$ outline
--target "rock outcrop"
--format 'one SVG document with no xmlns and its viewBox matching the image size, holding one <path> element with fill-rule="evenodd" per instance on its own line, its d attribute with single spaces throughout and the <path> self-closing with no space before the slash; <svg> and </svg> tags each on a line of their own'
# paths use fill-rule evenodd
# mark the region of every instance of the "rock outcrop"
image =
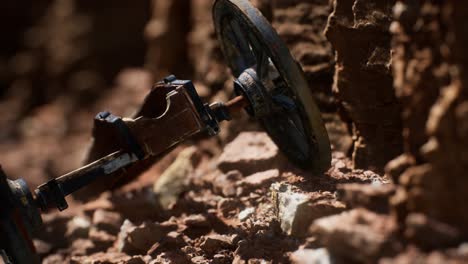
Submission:
<svg viewBox="0 0 468 264">
<path fill-rule="evenodd" d="M 466 173 L 468 166 L 468 76 L 468 58 L 466 48 L 468 44 L 467 29 L 465 21 L 468 14 L 468 4 L 463 1 L 446 1 L 442 2 L 424 1 L 399 1 L 395 7 L 395 21 L 393 25 L 395 58 L 394 59 L 395 85 L 398 97 L 403 105 L 405 151 L 408 158 L 416 161 L 399 175 L 400 191 L 393 201 L 399 219 L 403 222 L 408 212 L 419 212 L 457 228 L 466 236 L 468 235 L 468 212 L 466 208 L 468 179 Z"/>
<path fill-rule="evenodd" d="M 393 78 L 391 70 L 391 36 L 389 29 L 392 18 L 392 8 L 395 0 L 375 1 L 353 0 L 334 0 L 333 5 L 333 12 L 330 16 L 325 33 L 336 52 L 335 78 L 333 88 L 337 93 L 344 113 L 352 124 L 354 140 L 353 160 L 355 168 L 372 168 L 381 172 L 387 162 L 400 154 L 402 150 L 400 107 L 393 88 Z"/>
</svg>

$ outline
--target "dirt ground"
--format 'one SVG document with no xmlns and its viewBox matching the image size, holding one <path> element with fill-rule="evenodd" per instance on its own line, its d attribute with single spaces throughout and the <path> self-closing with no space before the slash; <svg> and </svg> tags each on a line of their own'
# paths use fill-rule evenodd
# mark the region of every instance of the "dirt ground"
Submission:
<svg viewBox="0 0 468 264">
<path fill-rule="evenodd" d="M 468 4 L 463 1 L 325 0 L 258 0 L 253 2 L 271 22 L 304 70 L 311 89 L 321 110 L 332 145 L 332 165 L 326 173 L 314 175 L 291 164 L 257 123 L 246 115 L 222 125 L 220 134 L 213 138 L 196 138 L 182 144 L 139 175 L 130 175 L 134 180 L 112 191 L 101 188 L 87 195 L 86 204 L 80 196 L 67 198 L 71 207 L 63 212 L 50 211 L 43 214 L 44 226 L 35 234 L 34 244 L 44 263 L 468 263 L 468 212 L 467 208 L 468 124 L 468 30 L 465 19 L 468 14 Z M 192 79 L 200 95 L 207 101 L 226 100 L 232 96 L 232 79 L 225 64 L 211 24 L 211 0 L 82 1 L 68 0 L 8 1 L 0 17 L 0 27 L 9 40 L 0 44 L 0 164 L 10 178 L 24 178 L 31 188 L 83 165 L 90 147 L 94 116 L 104 109 L 121 116 L 132 116 L 155 81 L 172 72 L 182 79 Z"/>
</svg>

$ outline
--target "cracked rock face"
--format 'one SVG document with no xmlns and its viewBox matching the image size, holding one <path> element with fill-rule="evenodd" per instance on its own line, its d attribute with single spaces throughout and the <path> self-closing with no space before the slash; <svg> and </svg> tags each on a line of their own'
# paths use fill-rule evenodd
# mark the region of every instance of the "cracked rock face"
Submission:
<svg viewBox="0 0 468 264">
<path fill-rule="evenodd" d="M 282 38 L 290 49 L 292 55 L 302 66 L 311 89 L 319 106 L 323 110 L 328 111 L 336 109 L 336 101 L 331 89 L 333 81 L 334 69 L 334 55 L 331 44 L 327 40 L 323 32 L 326 26 L 328 17 L 332 8 L 328 0 L 300 1 L 276 0 L 273 3 L 274 8 L 272 24 Z"/>
<path fill-rule="evenodd" d="M 394 65 L 395 79 L 395 87 L 399 99 L 403 104 L 403 119 L 405 131 L 405 153 L 408 166 L 397 176 L 401 187 L 399 194 L 394 200 L 395 211 L 400 221 L 404 221 L 408 213 L 419 212 L 444 223 L 449 224 L 458 229 L 466 236 L 468 232 L 468 212 L 466 208 L 468 179 L 466 173 L 468 166 L 468 144 L 467 140 L 468 114 L 468 62 L 466 48 L 468 44 L 466 21 L 468 6 L 465 1 L 445 1 L 441 2 L 423 1 L 399 1 L 395 7 L 395 21 L 392 26 L 394 38 L 395 61 Z"/>
<path fill-rule="evenodd" d="M 389 200 L 391 196 L 395 194 L 395 186 L 392 184 L 344 184 L 337 186 L 338 191 L 338 195 L 348 208 L 352 208 L 363 207 L 372 211 L 383 213 L 388 213 L 390 210 Z"/>
<path fill-rule="evenodd" d="M 139 254 L 146 253 L 148 249 L 150 249 L 152 245 L 162 239 L 170 230 L 170 228 L 161 225 L 157 223 L 146 222 L 138 226 L 133 225 L 130 221 L 126 220 L 121 227 L 117 242 L 117 248 L 119 252 L 123 252 L 129 254 Z"/>
<path fill-rule="evenodd" d="M 322 218 L 314 222 L 310 229 L 310 234 L 315 235 L 320 244 L 324 246 L 333 254 L 342 258 L 359 262 L 375 261 L 383 256 L 392 256 L 402 248 L 397 239 L 397 225 L 392 218 L 385 216 L 379 215 L 363 209 L 355 209 L 340 214 Z"/>
<path fill-rule="evenodd" d="M 393 87 L 393 77 L 391 71 L 391 36 L 389 29 L 392 18 L 392 8 L 395 1 L 391 0 L 378 1 L 354 0 L 333 0 L 333 11 L 329 18 L 325 33 L 336 52 L 335 78 L 333 88 L 338 94 L 344 113 L 353 124 L 354 145 L 353 160 L 355 168 L 372 168 L 381 172 L 387 162 L 401 153 L 402 149 L 401 132 L 400 109 Z"/>
<path fill-rule="evenodd" d="M 110 234 L 116 235 L 119 232 L 121 224 L 123 223 L 123 220 L 120 214 L 115 212 L 106 211 L 101 209 L 99 209 L 94 212 L 92 220 L 93 226 L 97 227 L 96 228 L 96 229 L 104 231 Z"/>
</svg>

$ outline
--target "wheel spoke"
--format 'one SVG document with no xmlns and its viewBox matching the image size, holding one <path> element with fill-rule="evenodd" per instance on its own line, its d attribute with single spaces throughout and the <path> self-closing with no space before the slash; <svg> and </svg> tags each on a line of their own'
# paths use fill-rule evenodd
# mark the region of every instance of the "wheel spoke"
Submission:
<svg viewBox="0 0 468 264">
<path fill-rule="evenodd" d="M 264 80 L 264 78 L 267 78 L 269 67 L 270 61 L 268 56 L 264 51 L 264 50 L 260 44 L 260 43 L 252 32 L 249 32 L 248 36 L 249 42 L 253 52 L 254 52 L 256 60 L 256 71 L 257 75 L 260 80 Z"/>
<path fill-rule="evenodd" d="M 297 113 L 291 114 L 293 113 L 278 112 L 270 116 L 267 117 L 262 120 L 264 125 L 266 129 L 282 140 L 288 140 L 287 144 L 283 144 L 283 146 L 289 146 L 286 151 L 294 153 L 297 157 L 304 158 L 308 156 L 310 151 L 308 142 L 307 142 L 301 122 L 297 123 L 297 118 L 292 116 L 297 115 Z M 272 124 L 269 120 L 272 119 L 276 120 L 275 124 Z"/>
<path fill-rule="evenodd" d="M 296 103 L 292 99 L 287 96 L 282 94 L 280 94 L 272 96 L 272 99 L 275 104 L 279 106 L 283 109 L 290 112 L 291 111 L 295 111 L 297 108 Z"/>
<path fill-rule="evenodd" d="M 256 53 L 256 60 L 257 64 L 256 69 L 257 75 L 260 80 L 264 80 L 263 79 L 268 77 L 268 73 L 269 59 L 267 55 L 263 52 L 258 52 L 260 53 Z"/>
<path fill-rule="evenodd" d="M 239 53 L 235 55 L 237 55 L 239 59 L 239 73 L 243 72 L 244 70 L 253 66 L 256 62 L 255 56 L 243 31 L 240 24 L 235 20 L 231 20 L 230 25 L 232 30 L 231 32 L 233 37 L 232 41 L 235 43 Z"/>
</svg>

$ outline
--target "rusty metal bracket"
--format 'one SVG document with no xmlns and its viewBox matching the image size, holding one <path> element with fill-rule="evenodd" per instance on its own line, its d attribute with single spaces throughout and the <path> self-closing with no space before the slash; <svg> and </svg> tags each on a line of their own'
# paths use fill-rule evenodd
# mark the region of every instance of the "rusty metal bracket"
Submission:
<svg viewBox="0 0 468 264">
<path fill-rule="evenodd" d="M 144 153 L 140 145 L 139 145 L 126 124 L 121 118 L 114 115 L 107 111 L 99 113 L 95 118 L 96 119 L 101 120 L 110 124 L 114 129 L 114 131 L 118 138 L 123 148 L 136 155 L 139 160 L 144 160 Z"/>
</svg>

